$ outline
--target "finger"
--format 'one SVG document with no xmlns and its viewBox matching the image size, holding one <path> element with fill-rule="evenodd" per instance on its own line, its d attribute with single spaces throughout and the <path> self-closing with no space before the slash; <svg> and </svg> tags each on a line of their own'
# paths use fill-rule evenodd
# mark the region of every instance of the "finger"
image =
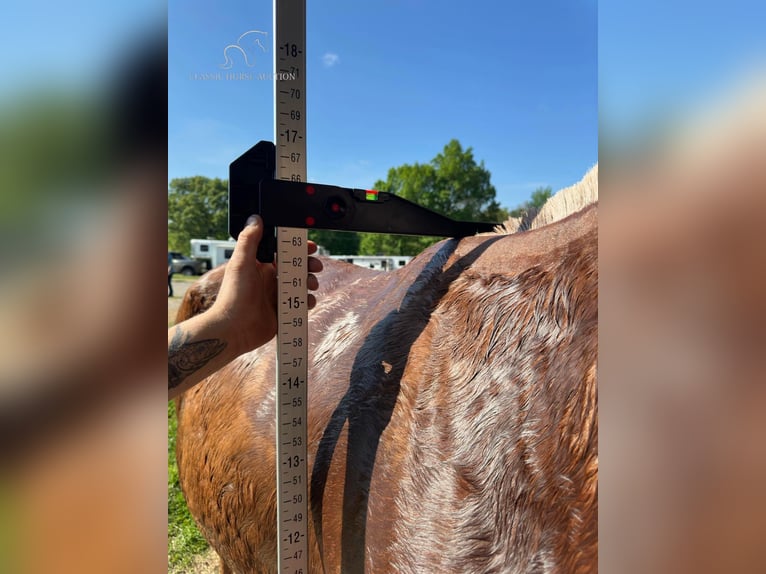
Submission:
<svg viewBox="0 0 766 574">
<path fill-rule="evenodd" d="M 317 279 L 315 275 L 311 274 L 309 274 L 307 280 L 307 286 L 309 290 L 317 290 L 319 285 L 318 279 Z"/>
<path fill-rule="evenodd" d="M 316 243 L 312 241 L 308 241 L 308 254 L 310 255 L 316 252 L 318 248 L 317 244 Z"/>
<path fill-rule="evenodd" d="M 259 215 L 251 215 L 248 219 L 246 225 L 238 236 L 236 245 L 230 261 L 234 265 L 255 265 L 257 262 L 257 253 L 259 244 L 263 234 L 263 222 Z"/>
<path fill-rule="evenodd" d="M 309 309 L 313 309 L 316 305 L 316 298 L 313 294 L 309 294 L 307 298 L 307 302 L 308 306 Z"/>
<path fill-rule="evenodd" d="M 318 259 L 314 257 L 308 257 L 308 271 L 312 273 L 317 273 L 323 270 L 323 266 L 322 262 Z"/>
</svg>

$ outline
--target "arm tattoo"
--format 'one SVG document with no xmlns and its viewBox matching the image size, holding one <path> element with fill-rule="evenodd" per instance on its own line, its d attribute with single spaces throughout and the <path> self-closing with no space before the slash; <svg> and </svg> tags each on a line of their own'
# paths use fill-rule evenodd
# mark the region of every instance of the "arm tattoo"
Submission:
<svg viewBox="0 0 766 574">
<path fill-rule="evenodd" d="M 190 374 L 200 369 L 221 352 L 226 346 L 226 342 L 218 339 L 209 339 L 188 343 L 190 335 L 183 332 L 182 328 L 178 327 L 172 339 L 168 349 L 168 388 L 172 389 L 178 386 Z"/>
</svg>

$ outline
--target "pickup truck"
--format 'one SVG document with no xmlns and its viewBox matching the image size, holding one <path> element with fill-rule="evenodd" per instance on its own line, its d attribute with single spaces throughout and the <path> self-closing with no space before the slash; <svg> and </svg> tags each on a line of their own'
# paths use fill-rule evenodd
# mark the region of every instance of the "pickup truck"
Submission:
<svg viewBox="0 0 766 574">
<path fill-rule="evenodd" d="M 201 275 L 203 262 L 192 259 L 178 252 L 168 252 L 172 258 L 172 269 L 173 273 L 179 273 L 187 276 L 196 275 Z"/>
</svg>

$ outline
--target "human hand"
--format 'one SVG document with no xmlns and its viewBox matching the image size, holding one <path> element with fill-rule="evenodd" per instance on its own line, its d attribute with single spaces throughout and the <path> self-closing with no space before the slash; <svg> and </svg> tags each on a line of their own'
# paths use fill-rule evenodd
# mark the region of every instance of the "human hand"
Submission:
<svg viewBox="0 0 766 574">
<path fill-rule="evenodd" d="M 217 298 L 210 310 L 211 314 L 219 320 L 231 335 L 230 340 L 241 354 L 265 344 L 277 334 L 277 284 L 275 263 L 263 263 L 257 260 L 258 246 L 263 234 L 263 221 L 258 215 L 249 217 L 248 223 L 239 235 L 233 255 L 227 265 Z M 314 274 L 322 270 L 322 262 L 314 257 L 309 257 L 307 284 L 309 290 L 317 290 L 318 280 Z M 310 310 L 316 305 L 316 297 L 309 293 L 307 303 Z M 308 241 L 308 255 L 316 253 L 317 247 L 314 242 Z"/>
</svg>

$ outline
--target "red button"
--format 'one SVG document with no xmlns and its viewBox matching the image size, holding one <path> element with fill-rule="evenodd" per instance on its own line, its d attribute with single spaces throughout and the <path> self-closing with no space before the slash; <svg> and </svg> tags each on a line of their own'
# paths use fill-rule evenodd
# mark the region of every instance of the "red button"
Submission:
<svg viewBox="0 0 766 574">
<path fill-rule="evenodd" d="M 315 224 L 315 220 L 314 217 L 310 216 L 308 216 L 305 218 L 305 222 L 307 226 L 312 226 Z"/>
<path fill-rule="evenodd" d="M 309 195 L 314 195 L 315 191 L 314 187 L 311 185 L 307 185 L 306 188 L 306 193 Z"/>
<path fill-rule="evenodd" d="M 331 218 L 336 220 L 342 218 L 346 215 L 347 208 L 346 204 L 342 198 L 334 196 L 326 200 L 324 209 L 326 214 Z"/>
</svg>

